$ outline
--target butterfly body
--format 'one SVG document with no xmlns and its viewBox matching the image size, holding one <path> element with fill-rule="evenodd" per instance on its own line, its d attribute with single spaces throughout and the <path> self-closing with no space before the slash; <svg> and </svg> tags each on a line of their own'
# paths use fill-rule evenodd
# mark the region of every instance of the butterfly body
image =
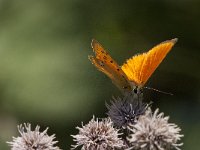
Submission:
<svg viewBox="0 0 200 150">
<path fill-rule="evenodd" d="M 109 54 L 103 47 L 102 45 L 95 40 L 94 41 L 93 39 L 91 44 L 94 52 L 95 52 L 95 56 L 89 56 L 89 58 L 94 65 L 95 65 L 97 69 L 106 74 L 112 81 L 122 92 L 126 93 L 128 92 L 139 93 L 141 92 L 142 88 L 149 78 L 159 65 L 173 46 L 176 43 L 177 39 L 173 39 L 161 43 L 154 47 L 150 50 L 148 52 L 136 55 L 129 59 L 120 67 L 117 63 Z"/>
</svg>

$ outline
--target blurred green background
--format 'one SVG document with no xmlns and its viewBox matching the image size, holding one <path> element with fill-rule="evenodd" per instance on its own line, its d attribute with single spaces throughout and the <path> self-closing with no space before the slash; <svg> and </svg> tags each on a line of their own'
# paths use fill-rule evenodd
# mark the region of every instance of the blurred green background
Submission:
<svg viewBox="0 0 200 150">
<path fill-rule="evenodd" d="M 115 60 L 120 64 L 135 54 L 147 51 L 155 45 L 163 41 L 177 37 L 179 41 L 150 79 L 147 85 L 148 86 L 168 92 L 172 92 L 174 96 L 157 93 L 153 91 L 146 91 L 146 102 L 153 101 L 153 108 L 159 107 L 161 111 L 170 116 L 170 122 L 174 122 L 182 128 L 182 132 L 185 136 L 183 139 L 184 145 L 182 149 L 199 150 L 200 134 L 200 39 L 200 1 L 190 0 L 175 1 L 171 0 L 125 0 L 127 1 L 103 0 L 98 1 L 90 0 L 0 0 L 0 149 L 5 150 L 10 149 L 4 141 L 11 141 L 13 136 L 19 135 L 17 131 L 17 125 L 24 122 L 29 122 L 34 126 L 38 124 L 44 129 L 50 127 L 48 134 L 56 133 L 58 144 L 62 149 L 69 149 L 72 142 L 70 135 L 79 132 L 74 128 L 81 125 L 82 120 L 85 124 L 91 119 L 93 114 L 98 117 L 105 117 L 106 108 L 105 107 L 105 101 L 109 102 L 112 96 L 116 96 L 120 95 L 118 90 L 105 75 L 96 70 L 94 66 L 90 63 L 87 57 L 92 51 L 90 44 L 92 38 L 96 38 L 110 53 Z"/>
</svg>

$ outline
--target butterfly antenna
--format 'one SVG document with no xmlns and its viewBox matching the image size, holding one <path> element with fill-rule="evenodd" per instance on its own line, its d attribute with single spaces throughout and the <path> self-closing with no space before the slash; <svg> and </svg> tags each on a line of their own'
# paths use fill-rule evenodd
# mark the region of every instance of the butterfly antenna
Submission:
<svg viewBox="0 0 200 150">
<path fill-rule="evenodd" d="M 152 90 L 157 92 L 169 95 L 171 95 L 172 97 L 173 93 L 172 93 L 161 91 L 160 90 L 149 87 L 143 87 L 146 89 Z"/>
</svg>

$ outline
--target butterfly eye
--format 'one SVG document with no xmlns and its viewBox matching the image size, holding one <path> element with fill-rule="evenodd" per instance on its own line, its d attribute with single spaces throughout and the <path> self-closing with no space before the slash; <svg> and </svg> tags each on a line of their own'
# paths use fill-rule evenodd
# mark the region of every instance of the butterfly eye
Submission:
<svg viewBox="0 0 200 150">
<path fill-rule="evenodd" d="M 143 89 L 141 87 L 139 90 L 139 93 L 143 93 Z"/>
<path fill-rule="evenodd" d="M 136 86 L 133 90 L 136 95 L 138 92 L 138 88 Z"/>
</svg>

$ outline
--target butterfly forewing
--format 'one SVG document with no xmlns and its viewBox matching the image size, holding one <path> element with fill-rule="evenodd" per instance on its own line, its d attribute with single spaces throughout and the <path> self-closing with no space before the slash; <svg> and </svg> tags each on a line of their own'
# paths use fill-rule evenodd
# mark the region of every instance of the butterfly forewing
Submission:
<svg viewBox="0 0 200 150">
<path fill-rule="evenodd" d="M 101 45 L 101 44 L 96 41 L 97 40 L 92 40 L 92 43 L 91 43 L 94 53 L 95 51 L 95 56 L 89 56 L 90 61 L 95 65 L 97 69 L 106 74 L 119 89 L 125 92 L 127 91 L 131 91 L 132 89 L 131 85 L 126 75 L 116 62 L 111 57 L 105 50 Z"/>
</svg>

